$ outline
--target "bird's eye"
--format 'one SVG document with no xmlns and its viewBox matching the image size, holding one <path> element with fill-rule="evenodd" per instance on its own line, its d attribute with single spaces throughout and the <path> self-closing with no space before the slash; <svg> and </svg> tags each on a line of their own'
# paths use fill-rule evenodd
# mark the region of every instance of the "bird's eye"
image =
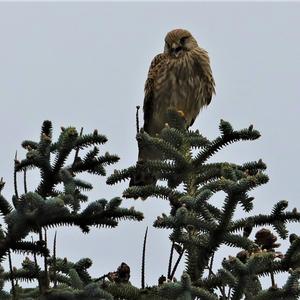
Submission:
<svg viewBox="0 0 300 300">
<path fill-rule="evenodd" d="M 183 37 L 180 39 L 180 43 L 183 45 L 187 39 L 189 37 Z"/>
</svg>

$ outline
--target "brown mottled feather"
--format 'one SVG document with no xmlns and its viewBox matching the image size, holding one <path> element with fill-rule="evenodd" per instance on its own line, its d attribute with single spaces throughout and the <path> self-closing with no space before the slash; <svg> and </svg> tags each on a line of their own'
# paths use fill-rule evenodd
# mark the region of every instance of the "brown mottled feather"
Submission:
<svg viewBox="0 0 300 300">
<path fill-rule="evenodd" d="M 199 47 L 185 53 L 183 57 L 174 59 L 166 54 L 159 54 L 152 62 L 150 67 L 145 87 L 144 112 L 144 130 L 152 135 L 161 131 L 165 124 L 165 114 L 168 108 L 172 108 L 183 111 L 185 115 L 187 126 L 191 126 L 197 116 L 202 108 L 210 103 L 212 96 L 215 91 L 214 82 L 207 52 L 203 49 Z"/>
<path fill-rule="evenodd" d="M 161 63 L 166 59 L 166 55 L 164 54 L 159 54 L 154 57 L 154 58 L 151 63 L 150 66 L 147 79 L 145 85 L 145 93 L 143 109 L 144 111 L 144 129 L 147 133 L 149 130 L 149 120 L 151 119 L 153 112 L 153 97 L 154 85 L 157 75 L 158 70 L 161 68 Z"/>
<path fill-rule="evenodd" d="M 155 56 L 151 63 L 145 85 L 144 112 L 144 129 L 148 134 L 153 135 L 157 134 L 164 128 L 166 121 L 166 112 L 170 109 L 174 109 L 183 112 L 186 121 L 187 127 L 191 126 L 202 108 L 210 104 L 212 96 L 215 92 L 215 84 L 207 51 L 198 46 L 197 42 L 187 30 L 180 29 L 176 29 L 171 31 L 166 35 L 164 52 Z M 139 161 L 144 161 L 148 159 L 158 159 L 157 155 L 146 148 L 139 150 Z M 138 183 L 133 180 L 129 185 L 139 185 L 150 184 L 142 179 Z"/>
</svg>

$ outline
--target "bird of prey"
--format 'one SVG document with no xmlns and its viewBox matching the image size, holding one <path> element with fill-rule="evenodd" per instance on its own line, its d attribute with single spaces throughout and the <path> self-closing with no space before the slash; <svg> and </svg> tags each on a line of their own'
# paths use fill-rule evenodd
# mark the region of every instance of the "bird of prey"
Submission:
<svg viewBox="0 0 300 300">
<path fill-rule="evenodd" d="M 215 91 L 215 84 L 207 51 L 200 47 L 195 39 L 189 31 L 182 29 L 176 29 L 167 33 L 165 40 L 164 52 L 155 56 L 151 63 L 145 85 L 145 94 L 143 107 L 144 115 L 144 131 L 153 136 L 160 133 L 165 126 L 166 121 L 166 112 L 170 109 L 178 111 L 185 119 L 187 127 L 191 126 L 194 122 L 201 109 L 209 104 Z M 149 159 L 157 159 L 155 153 L 144 147 L 139 149 L 139 161 L 145 161 Z M 131 180 L 130 185 L 143 185 L 155 182 L 152 178 L 143 178 L 142 174 L 136 174 L 142 176 L 136 176 Z"/>
</svg>

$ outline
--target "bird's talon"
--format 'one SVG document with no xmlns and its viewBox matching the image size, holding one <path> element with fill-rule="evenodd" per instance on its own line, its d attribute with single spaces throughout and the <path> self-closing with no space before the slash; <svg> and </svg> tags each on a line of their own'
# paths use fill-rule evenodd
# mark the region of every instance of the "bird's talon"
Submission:
<svg viewBox="0 0 300 300">
<path fill-rule="evenodd" d="M 184 118 L 185 116 L 184 112 L 181 110 L 177 110 L 177 112 L 180 116 Z"/>
</svg>

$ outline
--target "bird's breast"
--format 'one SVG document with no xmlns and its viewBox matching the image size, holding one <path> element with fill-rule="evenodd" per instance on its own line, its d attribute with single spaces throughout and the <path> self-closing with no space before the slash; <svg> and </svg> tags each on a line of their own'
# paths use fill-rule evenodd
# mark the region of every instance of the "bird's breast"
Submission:
<svg viewBox="0 0 300 300">
<path fill-rule="evenodd" d="M 201 69 L 197 68 L 197 64 L 192 58 L 187 55 L 185 56 L 167 61 L 162 73 L 158 77 L 155 85 L 154 96 L 158 111 L 166 111 L 169 107 L 184 112 L 187 122 L 191 122 L 199 113 L 201 106 L 200 96 L 202 87 L 201 82 Z"/>
</svg>

